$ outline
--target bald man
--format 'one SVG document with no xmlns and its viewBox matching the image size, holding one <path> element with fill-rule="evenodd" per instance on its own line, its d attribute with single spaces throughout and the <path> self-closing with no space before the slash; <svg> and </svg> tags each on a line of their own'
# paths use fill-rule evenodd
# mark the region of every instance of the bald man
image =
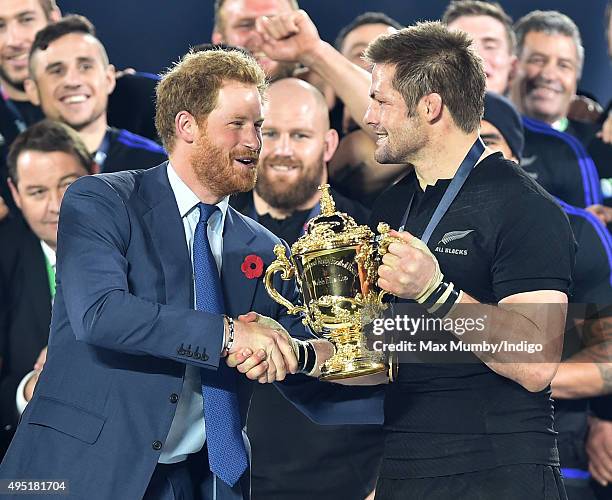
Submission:
<svg viewBox="0 0 612 500">
<path fill-rule="evenodd" d="M 382 430 L 377 426 L 317 426 L 304 417 L 271 386 L 256 386 L 250 409 L 247 426 L 252 448 L 252 499 L 286 498 L 307 500 L 363 499 L 373 490 L 382 451 Z M 256 220 L 291 245 L 302 235 L 306 221 L 319 214 L 320 184 L 328 182 L 327 163 L 335 152 L 339 136 L 330 126 L 326 103 L 321 93 L 309 83 L 293 78 L 277 80 L 270 86 L 264 111 L 263 144 L 254 191 L 239 195 L 230 202 L 238 210 Z M 367 220 L 367 209 L 332 191 L 338 210 L 348 213 L 364 225 Z M 281 435 L 285 437 L 282 441 L 274 438 Z M 286 445 L 288 438 L 292 446 Z"/>
</svg>

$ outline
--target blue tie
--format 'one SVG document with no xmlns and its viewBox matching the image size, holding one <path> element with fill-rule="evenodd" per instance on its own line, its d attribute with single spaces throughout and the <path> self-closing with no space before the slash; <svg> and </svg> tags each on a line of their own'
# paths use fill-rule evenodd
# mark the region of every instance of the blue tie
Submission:
<svg viewBox="0 0 612 500">
<path fill-rule="evenodd" d="M 218 370 L 201 369 L 202 387 L 206 433 L 210 470 L 228 485 L 234 486 L 248 466 L 247 454 L 242 436 L 242 430 L 236 387 L 236 371 L 230 369 L 221 359 Z M 196 294 L 196 309 L 222 315 L 225 311 L 218 269 L 209 242 L 207 232 L 207 224 L 210 217 L 218 208 L 214 205 L 199 203 L 200 218 L 195 230 L 193 246 L 193 258 Z"/>
</svg>

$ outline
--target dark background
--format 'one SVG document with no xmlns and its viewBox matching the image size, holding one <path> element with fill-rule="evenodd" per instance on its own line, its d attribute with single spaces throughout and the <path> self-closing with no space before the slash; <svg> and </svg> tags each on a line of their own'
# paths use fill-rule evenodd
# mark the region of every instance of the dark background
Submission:
<svg viewBox="0 0 612 500">
<path fill-rule="evenodd" d="M 111 60 L 118 68 L 133 67 L 142 71 L 158 73 L 183 54 L 192 45 L 203 42 L 209 42 L 213 24 L 213 0 L 58 0 L 58 4 L 64 13 L 78 13 L 87 16 L 97 27 L 99 36 L 106 46 Z M 605 37 L 604 15 L 606 0 L 501 0 L 502 6 L 515 20 L 534 9 L 558 10 L 570 16 L 577 24 L 582 34 L 586 57 L 580 88 L 594 94 L 604 106 L 612 99 L 612 69 L 607 53 L 607 43 Z M 339 29 L 360 13 L 370 10 L 383 11 L 406 25 L 419 20 L 438 20 L 448 3 L 448 0 L 376 0 L 300 0 L 300 5 L 314 20 L 323 39 L 333 42 Z"/>
</svg>

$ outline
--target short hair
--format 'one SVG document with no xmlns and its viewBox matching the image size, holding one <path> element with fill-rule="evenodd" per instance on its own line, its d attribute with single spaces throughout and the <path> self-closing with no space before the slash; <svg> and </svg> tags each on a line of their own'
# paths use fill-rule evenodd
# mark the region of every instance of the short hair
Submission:
<svg viewBox="0 0 612 500">
<path fill-rule="evenodd" d="M 255 85 L 263 99 L 267 86 L 265 73 L 253 57 L 241 51 L 234 50 L 214 49 L 197 52 L 190 51 L 162 76 L 156 88 L 156 110 L 155 123 L 158 134 L 166 151 L 172 151 L 175 141 L 175 116 L 182 111 L 188 111 L 200 123 L 216 108 L 219 91 L 225 82 L 232 81 Z"/>
<path fill-rule="evenodd" d="M 96 31 L 94 26 L 85 16 L 71 14 L 64 17 L 58 21 L 48 25 L 37 33 L 31 48 L 29 56 L 31 78 L 35 77 L 32 65 L 33 54 L 37 51 L 45 51 L 51 43 L 67 35 L 74 33 L 78 33 L 91 36 L 95 38 L 99 45 L 104 65 L 109 65 L 108 55 L 103 45 L 96 36 Z"/>
<path fill-rule="evenodd" d="M 536 10 L 527 14 L 518 20 L 514 27 L 517 39 L 517 54 L 520 56 L 523 50 L 526 36 L 532 32 L 545 33 L 551 35 L 563 35 L 572 38 L 576 48 L 578 63 L 577 74 L 581 76 L 584 59 L 584 50 L 579 29 L 573 21 L 566 15 L 554 10 L 546 11 Z"/>
<path fill-rule="evenodd" d="M 456 125 L 467 134 L 478 129 L 483 114 L 486 79 L 481 58 L 476 52 L 468 35 L 461 30 L 450 30 L 439 22 L 421 22 L 394 33 L 382 35 L 370 43 L 365 53 L 366 60 L 373 64 L 388 64 L 395 65 L 395 73 L 392 83 L 393 88 L 401 94 L 406 104 L 409 116 L 413 114 L 420 99 L 431 93 L 438 93 Z"/>
<path fill-rule="evenodd" d="M 55 0 L 39 0 L 39 2 L 47 19 L 49 20 L 52 12 L 58 10 L 58 8 Z"/>
<path fill-rule="evenodd" d="M 74 157 L 88 173 L 94 173 L 95 161 L 76 131 L 61 122 L 45 119 L 27 128 L 17 136 L 11 145 L 7 157 L 8 175 L 14 184 L 18 184 L 18 173 L 17 166 L 20 155 L 25 151 L 50 152 L 63 152 Z"/>
<path fill-rule="evenodd" d="M 214 29 L 220 31 L 223 25 L 221 17 L 221 10 L 226 1 L 227 0 L 215 0 L 214 5 Z M 287 1 L 293 10 L 299 10 L 298 0 L 287 0 Z"/>
<path fill-rule="evenodd" d="M 462 17 L 475 16 L 487 16 L 495 19 L 503 25 L 508 43 L 510 53 L 514 54 L 516 47 L 516 37 L 513 28 L 513 21 L 500 4 L 496 2 L 490 2 L 478 0 L 452 0 L 448 6 L 442 16 L 442 22 L 447 25 Z"/>
<path fill-rule="evenodd" d="M 404 27 L 400 22 L 381 12 L 366 12 L 361 14 L 354 19 L 340 30 L 335 41 L 335 48 L 340 51 L 345 40 L 349 33 L 350 33 L 359 27 L 364 25 L 381 24 L 400 30 Z"/>
</svg>

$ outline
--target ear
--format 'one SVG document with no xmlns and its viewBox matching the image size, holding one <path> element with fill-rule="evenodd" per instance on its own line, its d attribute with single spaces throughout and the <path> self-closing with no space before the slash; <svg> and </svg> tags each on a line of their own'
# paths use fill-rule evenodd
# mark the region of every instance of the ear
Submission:
<svg viewBox="0 0 612 500">
<path fill-rule="evenodd" d="M 27 78 L 24 82 L 24 89 L 29 101 L 33 104 L 37 106 L 41 104 L 37 85 L 35 81 L 31 78 Z"/>
<path fill-rule="evenodd" d="M 224 39 L 223 35 L 215 28 L 212 34 L 211 38 L 211 42 L 216 45 L 223 43 L 223 39 Z"/>
<path fill-rule="evenodd" d="M 17 207 L 21 210 L 21 197 L 19 192 L 17 188 L 11 179 L 12 178 L 8 178 L 7 181 L 9 188 L 9 189 Z"/>
<path fill-rule="evenodd" d="M 507 90 L 508 89 L 510 89 L 517 72 L 518 68 L 518 59 L 516 55 L 511 56 L 510 69 L 508 76 Z"/>
<path fill-rule="evenodd" d="M 58 7 L 54 7 L 49 14 L 49 19 L 50 23 L 54 23 L 60 21 L 62 17 L 61 11 Z"/>
<path fill-rule="evenodd" d="M 186 111 L 180 111 L 175 118 L 175 134 L 178 140 L 180 139 L 189 144 L 193 144 L 198 134 L 199 128 L 194 116 Z"/>
<path fill-rule="evenodd" d="M 333 156 L 338 146 L 339 142 L 339 137 L 337 131 L 334 129 L 329 129 L 326 133 L 324 138 L 325 142 L 324 156 L 323 157 L 325 163 L 329 162 Z"/>
<path fill-rule="evenodd" d="M 106 76 L 107 90 L 107 95 L 111 95 L 114 90 L 116 85 L 116 70 L 114 66 L 115 65 L 109 64 L 107 68 L 106 69 L 106 73 L 105 78 Z"/>
<path fill-rule="evenodd" d="M 441 96 L 437 93 L 432 93 L 426 95 L 422 98 L 420 103 L 422 108 L 422 112 L 425 119 L 430 123 L 437 121 L 441 117 L 443 109 L 443 104 Z"/>
</svg>

